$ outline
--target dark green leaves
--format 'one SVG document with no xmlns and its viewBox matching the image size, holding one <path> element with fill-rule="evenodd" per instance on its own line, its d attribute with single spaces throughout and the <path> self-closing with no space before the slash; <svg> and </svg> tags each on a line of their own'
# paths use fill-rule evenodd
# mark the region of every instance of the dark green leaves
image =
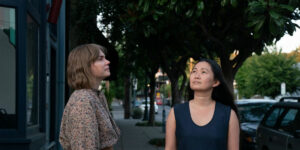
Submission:
<svg viewBox="0 0 300 150">
<path fill-rule="evenodd" d="M 272 0 L 268 1 L 258 0 L 260 1 L 253 1 L 249 3 L 249 7 L 247 10 L 247 14 L 249 17 L 249 22 L 247 26 L 254 29 L 254 38 L 258 39 L 259 38 L 264 38 L 261 36 L 271 33 L 272 36 L 277 39 L 284 34 L 286 29 L 291 29 L 295 25 L 286 23 L 293 19 L 292 13 L 293 14 L 296 7 L 292 5 L 287 5 L 283 3 L 276 2 Z"/>
</svg>

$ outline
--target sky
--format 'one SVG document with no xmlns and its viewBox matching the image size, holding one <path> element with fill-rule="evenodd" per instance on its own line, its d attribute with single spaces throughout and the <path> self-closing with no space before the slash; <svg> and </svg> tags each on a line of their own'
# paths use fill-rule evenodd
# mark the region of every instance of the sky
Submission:
<svg viewBox="0 0 300 150">
<path fill-rule="evenodd" d="M 276 44 L 276 47 L 281 48 L 282 48 L 282 52 L 286 52 L 286 53 L 290 52 L 294 50 L 298 47 L 300 46 L 300 29 L 298 28 L 296 28 L 296 30 L 291 37 L 289 34 L 284 35 Z M 298 20 L 296 21 L 294 22 L 297 23 L 300 27 L 300 20 Z"/>
</svg>

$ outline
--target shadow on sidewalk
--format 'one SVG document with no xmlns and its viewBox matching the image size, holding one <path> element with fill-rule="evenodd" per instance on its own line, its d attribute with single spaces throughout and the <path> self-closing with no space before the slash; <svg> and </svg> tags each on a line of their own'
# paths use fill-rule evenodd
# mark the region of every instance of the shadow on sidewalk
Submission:
<svg viewBox="0 0 300 150">
<path fill-rule="evenodd" d="M 162 131 L 162 127 L 147 127 L 135 126 L 136 123 L 142 121 L 138 119 L 123 119 L 124 117 L 124 112 L 123 107 L 118 103 L 113 101 L 112 106 L 112 112 L 114 119 L 119 127 L 121 131 L 121 136 L 117 143 L 114 147 L 114 150 L 162 150 L 165 148 L 163 147 L 157 147 L 152 145 L 148 143 L 151 139 L 156 138 L 163 138 L 166 136 L 165 135 Z"/>
</svg>

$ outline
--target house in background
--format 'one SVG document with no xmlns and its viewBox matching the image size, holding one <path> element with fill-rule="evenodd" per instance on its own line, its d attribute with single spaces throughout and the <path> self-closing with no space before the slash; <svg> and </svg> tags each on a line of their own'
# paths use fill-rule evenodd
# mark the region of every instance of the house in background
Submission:
<svg viewBox="0 0 300 150">
<path fill-rule="evenodd" d="M 66 51 L 65 16 L 65 1 L 59 0 L 0 0 L 0 70 L 1 68 L 0 78 L 0 150 L 38 150 L 42 149 L 51 150 L 61 149 L 58 141 L 60 121 L 63 110 L 65 95 L 65 56 Z"/>
</svg>

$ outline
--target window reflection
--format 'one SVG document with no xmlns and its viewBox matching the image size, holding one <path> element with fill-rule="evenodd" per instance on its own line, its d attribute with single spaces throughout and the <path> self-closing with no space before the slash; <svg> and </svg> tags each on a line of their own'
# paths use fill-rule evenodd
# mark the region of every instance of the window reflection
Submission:
<svg viewBox="0 0 300 150">
<path fill-rule="evenodd" d="M 38 87 L 37 89 L 38 83 L 38 76 L 37 72 L 38 64 L 38 36 L 38 26 L 34 20 L 28 14 L 27 19 L 27 69 L 27 74 L 26 78 L 27 82 L 27 124 L 30 125 L 34 125 L 38 123 L 38 98 L 37 100 L 38 94 Z"/>
<path fill-rule="evenodd" d="M 284 110 L 283 108 L 275 108 L 272 112 L 268 117 L 266 121 L 265 120 L 265 125 L 269 127 L 274 127 L 276 122 L 277 122 L 278 119 L 281 115 Z"/>
<path fill-rule="evenodd" d="M 253 104 L 242 105 L 238 106 L 239 111 L 241 118 L 241 122 L 257 122 L 261 121 L 265 113 L 272 105 L 272 103 L 268 103 L 262 104 L 253 103 Z"/>
<path fill-rule="evenodd" d="M 13 8 L 0 7 L 0 64 L 0 70 L 1 68 L 0 80 L 0 128 L 17 128 L 16 111 L 16 47 L 15 49 L 16 43 L 16 29 L 15 9 Z"/>
</svg>

